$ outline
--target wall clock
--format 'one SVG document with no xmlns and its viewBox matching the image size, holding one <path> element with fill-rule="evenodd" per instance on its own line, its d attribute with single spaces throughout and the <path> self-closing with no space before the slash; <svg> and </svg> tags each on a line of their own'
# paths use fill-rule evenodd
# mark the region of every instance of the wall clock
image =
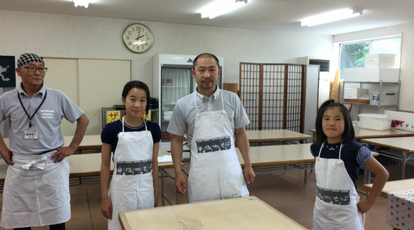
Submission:
<svg viewBox="0 0 414 230">
<path fill-rule="evenodd" d="M 138 23 L 134 23 L 134 24 L 129 25 L 125 30 L 123 34 L 123 41 L 126 47 L 131 51 L 137 53 L 142 53 L 147 51 L 153 44 L 153 36 L 149 28 L 142 24 Z"/>
</svg>

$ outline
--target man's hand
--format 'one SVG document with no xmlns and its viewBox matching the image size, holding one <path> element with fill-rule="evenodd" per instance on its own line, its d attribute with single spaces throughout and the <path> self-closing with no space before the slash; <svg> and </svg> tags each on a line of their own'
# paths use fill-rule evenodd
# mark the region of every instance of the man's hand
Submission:
<svg viewBox="0 0 414 230">
<path fill-rule="evenodd" d="M 256 176 L 251 166 L 246 166 L 244 169 L 244 173 L 245 179 L 247 184 L 253 183 L 255 179 Z"/>
<path fill-rule="evenodd" d="M 57 151 L 52 157 L 51 155 L 51 159 L 54 160 L 54 163 L 59 162 L 61 162 L 64 158 L 69 156 L 73 154 L 76 149 L 74 149 L 71 147 L 60 147 L 56 149 Z"/>
<path fill-rule="evenodd" d="M 13 155 L 11 151 L 8 149 L 7 148 L 7 153 L 3 154 L 2 152 L 1 155 L 3 159 L 6 163 L 6 164 L 10 165 L 14 165 L 14 162 L 12 160 L 12 155 Z"/>
<path fill-rule="evenodd" d="M 176 176 L 175 181 L 175 185 L 176 189 L 180 194 L 185 195 L 186 195 L 186 181 L 182 173 L 181 173 L 177 175 Z"/>
</svg>

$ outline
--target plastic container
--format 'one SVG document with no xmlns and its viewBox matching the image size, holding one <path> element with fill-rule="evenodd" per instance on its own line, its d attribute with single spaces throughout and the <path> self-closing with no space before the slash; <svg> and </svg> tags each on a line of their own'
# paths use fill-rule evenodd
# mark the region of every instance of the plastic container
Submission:
<svg viewBox="0 0 414 230">
<path fill-rule="evenodd" d="M 376 114 L 366 113 L 364 114 L 359 114 L 359 127 L 362 128 L 367 129 L 378 130 L 382 131 L 385 130 L 389 130 L 391 127 L 391 118 L 386 114 Z"/>
<path fill-rule="evenodd" d="M 394 67 L 395 63 L 395 54 L 368 54 L 366 55 L 365 56 L 365 68 L 390 68 Z"/>
</svg>

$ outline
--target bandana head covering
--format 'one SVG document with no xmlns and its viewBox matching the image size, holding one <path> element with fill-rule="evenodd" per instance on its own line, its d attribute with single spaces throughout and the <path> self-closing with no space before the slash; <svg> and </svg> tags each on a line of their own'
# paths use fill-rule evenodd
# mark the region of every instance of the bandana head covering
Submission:
<svg viewBox="0 0 414 230">
<path fill-rule="evenodd" d="M 34 62 L 39 62 L 43 64 L 43 65 L 45 64 L 43 60 L 44 59 L 40 57 L 36 54 L 32 53 L 25 53 L 21 55 L 17 61 L 17 67 L 20 68 L 26 64 Z"/>
</svg>

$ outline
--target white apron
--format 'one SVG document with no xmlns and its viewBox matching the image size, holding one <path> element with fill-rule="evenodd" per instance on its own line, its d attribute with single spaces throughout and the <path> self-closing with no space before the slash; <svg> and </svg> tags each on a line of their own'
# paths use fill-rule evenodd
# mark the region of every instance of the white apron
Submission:
<svg viewBox="0 0 414 230">
<path fill-rule="evenodd" d="M 244 197 L 249 195 L 242 171 L 234 145 L 233 133 L 228 116 L 224 109 L 223 100 L 222 103 L 222 110 L 202 113 L 199 113 L 194 96 L 194 101 L 197 111 L 193 138 L 191 142 L 191 161 L 188 182 L 189 202 L 195 202 L 240 197 Z"/>
<path fill-rule="evenodd" d="M 315 204 L 313 218 L 313 230 L 364 230 L 364 217 L 359 213 L 357 205 L 359 201 L 359 196 L 354 184 L 347 171 L 341 157 L 342 143 L 339 152 L 339 159 L 332 159 L 320 158 L 320 155 L 324 146 L 324 142 L 321 146 L 315 165 L 315 171 L 317 187 L 317 195 L 315 200 Z"/>
<path fill-rule="evenodd" d="M 144 119 L 145 131 L 135 132 L 124 132 L 124 122 L 122 117 L 122 131 L 118 135 L 118 141 L 114 156 L 114 171 L 110 185 L 109 194 L 113 208 L 112 219 L 108 220 L 108 230 L 113 230 L 117 229 L 121 230 L 121 226 L 118 219 L 118 212 L 154 207 L 154 194 L 152 168 L 153 148 L 153 141 L 151 132 L 147 130 L 146 124 Z"/>
<path fill-rule="evenodd" d="M 66 158 L 59 162 L 55 163 L 49 158 L 57 151 L 53 151 L 40 155 L 26 155 L 13 153 L 13 166 L 9 165 L 7 171 L 3 195 L 3 205 L 1 223 L 2 228 L 18 228 L 34 226 L 41 226 L 57 224 L 67 222 L 71 217 L 70 201 L 69 182 L 69 164 Z"/>
</svg>

